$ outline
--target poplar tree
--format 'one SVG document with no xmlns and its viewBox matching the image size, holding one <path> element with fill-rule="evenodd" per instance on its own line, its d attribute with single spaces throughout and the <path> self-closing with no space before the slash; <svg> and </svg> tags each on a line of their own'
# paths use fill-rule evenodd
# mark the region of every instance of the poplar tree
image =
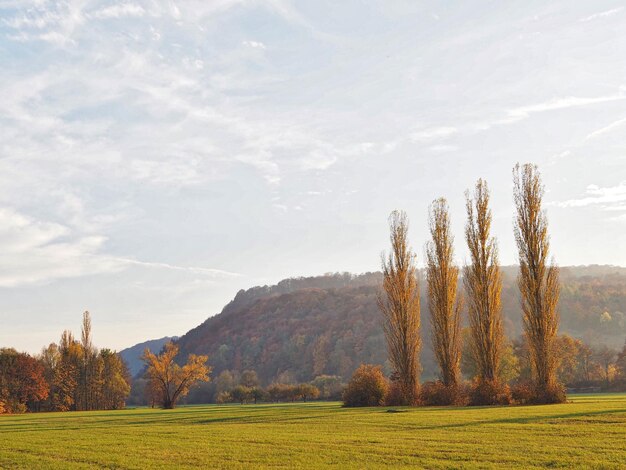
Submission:
<svg viewBox="0 0 626 470">
<path fill-rule="evenodd" d="M 411 405 L 418 403 L 418 396 L 420 367 L 419 354 L 421 346 L 420 329 L 420 308 L 419 289 L 414 255 L 407 241 L 408 221 L 406 214 L 401 211 L 393 211 L 389 217 L 391 250 L 387 256 L 382 255 L 383 287 L 384 295 L 379 295 L 378 304 L 383 316 L 383 322 L 389 359 L 393 367 L 395 382 L 399 389 L 403 403 Z"/>
<path fill-rule="evenodd" d="M 450 219 L 447 202 L 444 198 L 439 198 L 432 203 L 429 212 L 429 220 L 431 239 L 426 246 L 426 271 L 427 275 L 429 307 L 431 316 L 433 347 L 436 359 L 439 365 L 441 381 L 445 387 L 454 388 L 459 384 L 460 376 L 461 343 L 460 318 L 460 303 L 457 298 L 457 290 L 459 269 L 454 262 L 453 237 L 450 232 Z"/>
<path fill-rule="evenodd" d="M 513 170 L 514 188 L 514 199 L 517 212 L 514 229 L 518 249 L 520 270 L 518 278 L 518 285 L 520 290 L 525 336 L 530 350 L 531 370 L 535 393 L 536 402 L 559 402 L 565 399 L 563 389 L 556 378 L 557 358 L 555 343 L 559 322 L 557 308 L 560 292 L 558 267 L 548 261 L 549 253 L 549 242 L 547 217 L 542 207 L 542 199 L 545 191 L 536 165 L 528 164 L 521 166 L 517 164 Z"/>
<path fill-rule="evenodd" d="M 465 236 L 469 252 L 471 264 L 465 266 L 463 271 L 471 336 L 471 351 L 476 364 L 480 381 L 493 382 L 497 380 L 502 355 L 503 335 L 501 304 L 502 276 L 498 259 L 498 250 L 496 240 L 490 234 L 492 215 L 489 205 L 490 194 L 486 183 L 480 178 L 476 184 L 473 197 L 466 191 L 466 206 L 467 220 L 465 230 Z"/>
</svg>

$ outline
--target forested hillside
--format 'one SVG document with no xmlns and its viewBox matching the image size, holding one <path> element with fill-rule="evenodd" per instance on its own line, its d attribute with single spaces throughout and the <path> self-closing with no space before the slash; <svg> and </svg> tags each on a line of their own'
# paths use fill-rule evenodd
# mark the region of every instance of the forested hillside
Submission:
<svg viewBox="0 0 626 470">
<path fill-rule="evenodd" d="M 363 275 L 338 274 L 309 278 L 287 279 L 274 286 L 255 287 L 239 293 L 223 310 L 180 338 L 181 359 L 190 353 L 208 354 L 214 377 L 224 370 L 242 371 L 246 369 L 256 370 L 262 383 L 308 381 L 319 375 L 337 375 L 347 378 L 359 364 L 364 362 L 385 364 L 387 355 L 376 299 L 381 277 L 380 273 L 368 273 Z M 621 346 L 626 338 L 626 269 L 606 266 L 562 268 L 561 331 L 591 343 Z M 521 319 L 514 267 L 504 267 L 503 303 L 506 333 L 509 338 L 517 338 L 521 333 Z M 422 297 L 422 317 L 424 344 L 422 360 L 424 378 L 434 378 L 436 369 L 430 347 L 427 303 Z"/>
</svg>

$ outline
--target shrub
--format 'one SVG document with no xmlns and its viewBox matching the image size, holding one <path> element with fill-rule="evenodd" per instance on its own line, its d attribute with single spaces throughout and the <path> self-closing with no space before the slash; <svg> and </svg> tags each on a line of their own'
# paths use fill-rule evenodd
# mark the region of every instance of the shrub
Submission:
<svg viewBox="0 0 626 470">
<path fill-rule="evenodd" d="M 469 395 L 469 405 L 475 406 L 492 405 L 507 405 L 512 403 L 512 396 L 510 388 L 506 384 L 502 384 L 496 380 L 491 381 L 475 379 L 470 386 Z"/>
<path fill-rule="evenodd" d="M 385 405 L 390 406 L 402 406 L 407 405 L 405 397 L 403 393 L 400 385 L 398 381 L 394 380 L 390 380 L 389 383 L 387 393 L 385 397 Z"/>
<path fill-rule="evenodd" d="M 566 400 L 566 396 L 565 389 L 563 385 L 559 383 L 556 383 L 552 385 L 544 388 L 535 389 L 533 404 L 551 404 L 564 403 Z"/>
<path fill-rule="evenodd" d="M 533 403 L 534 399 L 534 391 L 531 383 L 527 381 L 522 381 L 514 384 L 511 388 L 511 395 L 514 403 L 519 404 L 528 404 Z"/>
<path fill-rule="evenodd" d="M 383 374 L 381 367 L 367 364 L 362 364 L 354 373 L 343 394 L 344 406 L 354 407 L 357 406 L 381 406 L 384 402 L 388 387 L 387 381 Z"/>
<path fill-rule="evenodd" d="M 422 404 L 434 406 L 446 406 L 450 405 L 461 406 L 467 405 L 469 400 L 467 388 L 462 385 L 450 386 L 445 385 L 440 381 L 436 381 L 432 382 L 427 382 L 423 384 L 420 395 Z"/>
<path fill-rule="evenodd" d="M 536 389 L 531 382 L 525 381 L 514 385 L 511 390 L 513 399 L 516 404 L 547 404 L 564 403 L 566 400 L 565 388 L 560 384 L 556 384 L 550 387 L 540 389 Z"/>
</svg>

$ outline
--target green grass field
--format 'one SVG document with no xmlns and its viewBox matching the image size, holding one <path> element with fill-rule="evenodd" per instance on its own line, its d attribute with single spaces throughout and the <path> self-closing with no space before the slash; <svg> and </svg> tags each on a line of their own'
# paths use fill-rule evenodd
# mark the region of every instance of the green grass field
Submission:
<svg viewBox="0 0 626 470">
<path fill-rule="evenodd" d="M 560 405 L 516 407 L 452 408 L 414 408 L 402 413 L 387 413 L 385 408 L 344 409 L 337 403 L 254 405 L 215 405 L 184 407 L 172 410 L 134 409 L 104 412 L 49 413 L 0 417 L 0 468 L 85 468 L 97 466 L 112 468 L 176 468 L 193 467 L 216 468 L 261 467 L 306 468 L 332 465 L 341 467 L 420 466 L 431 468 L 504 467 L 626 468 L 626 395 L 607 395 L 572 396 L 571 403 Z"/>
</svg>

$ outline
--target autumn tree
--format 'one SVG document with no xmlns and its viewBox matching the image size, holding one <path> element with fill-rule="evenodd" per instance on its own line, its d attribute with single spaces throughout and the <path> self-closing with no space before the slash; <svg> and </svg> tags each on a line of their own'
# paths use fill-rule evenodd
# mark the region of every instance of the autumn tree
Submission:
<svg viewBox="0 0 626 470">
<path fill-rule="evenodd" d="M 149 378 L 157 385 L 160 392 L 162 407 L 166 409 L 174 408 L 178 399 L 185 396 L 193 386 L 200 382 L 207 382 L 212 368 L 206 365 L 208 357 L 200 355 L 190 354 L 186 364 L 181 367 L 175 362 L 175 358 L 178 353 L 178 346 L 170 342 L 165 345 L 162 353 L 157 356 L 146 347 L 142 358 L 146 364 Z"/>
<path fill-rule="evenodd" d="M 520 290 L 525 336 L 529 346 L 532 377 L 536 396 L 534 401 L 543 402 L 559 402 L 565 399 L 562 387 L 558 382 L 556 372 L 558 361 L 555 341 L 558 331 L 559 318 L 557 311 L 560 290 L 559 281 L 559 271 L 553 262 L 549 262 L 549 242 L 547 217 L 542 207 L 544 188 L 536 165 L 526 164 L 522 166 L 518 164 L 514 169 L 514 200 L 517 213 L 514 226 L 514 231 L 518 249 L 520 270 L 518 278 L 518 285 Z"/>
<path fill-rule="evenodd" d="M 130 393 L 130 386 L 131 378 L 127 366 L 118 354 L 108 349 L 102 349 L 99 355 L 99 359 L 102 363 L 100 398 L 99 409 L 120 409 L 124 407 L 126 398 Z"/>
<path fill-rule="evenodd" d="M 473 197 L 466 191 L 466 206 L 467 220 L 465 230 L 465 237 L 470 257 L 471 264 L 465 266 L 463 270 L 471 337 L 471 352 L 478 369 L 479 382 L 488 383 L 493 387 L 498 388 L 497 380 L 501 361 L 503 342 L 503 333 L 501 305 L 502 276 L 498 260 L 498 250 L 496 240 L 490 235 L 492 215 L 489 205 L 490 194 L 486 182 L 480 178 L 476 184 Z"/>
<path fill-rule="evenodd" d="M 461 340 L 460 321 L 460 303 L 457 297 L 457 289 L 459 269 L 454 263 L 453 238 L 450 232 L 450 220 L 447 203 L 443 197 L 434 201 L 430 207 L 429 216 L 431 240 L 426 246 L 426 269 L 428 288 L 428 296 L 432 328 L 433 349 L 440 369 L 440 378 L 445 387 L 456 388 L 460 380 Z"/>
<path fill-rule="evenodd" d="M 383 255 L 382 262 L 384 296 L 378 295 L 378 304 L 383 316 L 383 322 L 389 358 L 396 376 L 403 402 L 407 404 L 415 404 L 418 399 L 419 375 L 420 371 L 419 354 L 421 346 L 420 331 L 420 310 L 419 291 L 415 261 L 415 256 L 410 247 L 407 240 L 408 228 L 408 220 L 405 212 L 393 211 L 389 219 L 390 231 L 391 250 L 388 256 Z"/>
<path fill-rule="evenodd" d="M 25 353 L 18 353 L 15 349 L 1 348 L 0 353 L 0 402 L 2 406 L 0 412 L 17 413 L 33 410 L 35 403 L 47 398 L 49 389 L 44 374 L 44 367 L 38 360 Z"/>
<path fill-rule="evenodd" d="M 92 342 L 92 328 L 90 312 L 86 311 L 83 314 L 81 333 L 81 340 L 80 344 L 81 354 L 79 365 L 80 372 L 79 377 L 79 387 L 78 392 L 79 398 L 76 403 L 77 409 L 84 410 L 92 410 L 98 408 L 99 393 L 102 384 L 101 379 L 102 362 L 98 360 L 98 353 Z"/>
<path fill-rule="evenodd" d="M 296 386 L 296 392 L 299 397 L 305 402 L 309 399 L 317 399 L 320 395 L 320 390 L 312 384 L 306 383 L 302 383 Z"/>
<path fill-rule="evenodd" d="M 56 411 L 63 411 L 76 410 L 76 404 L 78 395 L 77 391 L 79 383 L 80 366 L 80 362 L 82 355 L 80 344 L 76 341 L 70 331 L 65 330 L 62 334 L 58 349 L 59 353 L 59 357 L 58 364 L 54 373 L 53 387 L 54 394 L 52 398 L 53 408 Z"/>
<path fill-rule="evenodd" d="M 595 348 L 593 352 L 594 356 L 602 371 L 601 376 L 607 388 L 609 387 L 617 372 L 617 368 L 615 363 L 618 353 L 616 350 L 606 345 L 602 345 Z"/>
</svg>

